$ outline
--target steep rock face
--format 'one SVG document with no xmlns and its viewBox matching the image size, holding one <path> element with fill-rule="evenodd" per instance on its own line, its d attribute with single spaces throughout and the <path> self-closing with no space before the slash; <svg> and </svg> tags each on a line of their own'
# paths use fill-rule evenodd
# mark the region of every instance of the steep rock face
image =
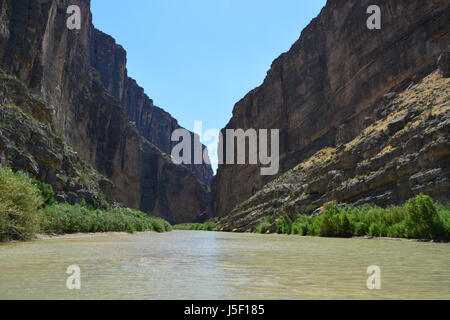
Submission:
<svg viewBox="0 0 450 320">
<path fill-rule="evenodd" d="M 370 125 L 353 140 L 336 148 L 324 148 L 297 166 L 266 185 L 252 197 L 238 205 L 221 223 L 226 231 L 250 231 L 267 216 L 273 216 L 275 220 L 286 214 L 293 218 L 300 214 L 310 213 L 330 201 L 358 205 L 367 203 L 384 206 L 402 203 L 418 194 L 426 194 L 443 203 L 450 203 L 450 78 L 441 78 L 436 70 L 417 84 L 411 84 L 408 89 L 398 94 L 393 94 L 384 102 L 377 120 Z"/>
<path fill-rule="evenodd" d="M 113 184 L 111 195 L 115 200 L 131 207 L 141 209 L 166 218 L 174 223 L 191 221 L 202 215 L 207 217 L 209 210 L 209 197 L 205 185 L 201 184 L 187 168 L 175 166 L 161 150 L 142 135 L 133 123 L 129 123 L 126 107 L 119 98 L 125 95 L 126 83 L 130 81 L 126 76 L 124 60 L 126 56 L 118 51 L 114 53 L 114 61 L 105 58 L 103 62 L 110 65 L 101 72 L 92 66 L 94 61 L 98 61 L 98 57 L 92 57 L 96 31 L 93 27 L 89 0 L 50 0 L 46 1 L 30 0 L 2 0 L 0 22 L 0 62 L 5 71 L 14 75 L 44 101 L 51 117 L 51 125 L 54 130 L 62 133 L 63 137 L 73 148 L 80 158 L 91 164 L 100 172 L 110 179 Z M 66 10 L 69 5 L 78 5 L 81 9 L 82 25 L 80 30 L 69 30 L 66 26 L 67 15 Z M 154 118 L 155 128 L 159 120 L 164 122 L 164 118 Z M 106 75 L 105 70 L 112 72 Z"/>
<path fill-rule="evenodd" d="M 106 207 L 115 203 L 110 197 L 111 182 L 82 160 L 51 125 L 51 111 L 40 97 L 29 92 L 24 84 L 11 75 L 0 73 L 0 163 L 16 170 L 21 170 L 26 172 L 31 176 L 52 186 L 57 201 L 75 204 L 83 201 L 92 206 Z"/>
<path fill-rule="evenodd" d="M 48 6 L 44 3 L 41 7 L 38 2 L 29 0 L 20 1 L 2 0 L 0 3 L 0 56 L 2 61 L 2 65 L 10 72 L 19 76 L 22 81 L 28 86 L 36 87 L 39 83 L 42 71 L 42 68 L 39 62 L 40 54 L 40 45 L 45 25 L 44 13 Z"/>
<path fill-rule="evenodd" d="M 172 131 L 181 128 L 176 119 L 162 109 L 154 105 L 152 100 L 145 94 L 144 89 L 139 86 L 135 80 L 127 76 L 126 61 L 126 51 L 119 45 L 117 45 L 114 39 L 108 35 L 94 28 L 91 43 L 91 63 L 93 67 L 99 71 L 100 77 L 103 84 L 110 94 L 120 101 L 125 108 L 129 120 L 135 124 L 141 134 L 149 141 L 166 153 L 170 155 L 172 149 L 177 142 L 171 142 Z M 209 186 L 213 177 L 213 173 L 210 165 L 205 164 L 195 165 L 186 165 L 202 183 Z M 195 134 L 191 133 L 192 140 Z M 203 145 L 203 149 L 207 148 Z"/>
<path fill-rule="evenodd" d="M 280 175 L 323 148 L 340 146 L 349 141 L 377 119 L 377 114 L 381 112 L 383 96 L 392 91 L 398 90 L 411 82 L 414 77 L 420 78 L 435 68 L 439 54 L 449 49 L 449 33 L 450 3 L 444 0 L 427 1 L 413 0 L 386 1 L 353 0 L 343 1 L 329 0 L 317 18 L 313 20 L 290 50 L 274 61 L 263 84 L 251 92 L 235 105 L 232 118 L 225 129 L 280 129 Z M 222 216 L 230 213 L 237 204 L 247 199 L 275 177 L 261 176 L 257 165 L 221 165 L 212 185 L 215 210 L 215 215 Z M 365 10 L 374 3 L 381 8 L 382 30 L 368 30 L 366 22 L 369 16 Z"/>
</svg>

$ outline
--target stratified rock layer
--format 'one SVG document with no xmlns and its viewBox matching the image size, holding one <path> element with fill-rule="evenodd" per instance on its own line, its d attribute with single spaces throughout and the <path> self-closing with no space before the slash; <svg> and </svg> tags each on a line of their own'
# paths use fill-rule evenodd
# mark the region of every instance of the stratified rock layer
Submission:
<svg viewBox="0 0 450 320">
<path fill-rule="evenodd" d="M 336 148 L 350 141 L 377 119 L 384 106 L 384 95 L 401 89 L 435 69 L 437 60 L 440 54 L 448 51 L 449 39 L 450 3 L 445 0 L 428 1 L 416 0 L 381 1 L 361 0 L 351 0 L 345 1 L 329 0 L 321 12 L 302 33 L 300 38 L 289 51 L 274 61 L 263 84 L 252 91 L 236 104 L 232 118 L 225 129 L 280 129 L 280 174 L 292 168 L 325 147 Z M 262 177 L 257 165 L 221 165 L 212 185 L 215 213 L 218 217 L 230 214 L 234 207 L 254 194 L 275 177 L 271 176 Z M 369 5 L 377 4 L 381 9 L 382 30 L 369 30 L 366 23 L 369 16 L 366 12 Z M 400 119 L 393 127 L 401 126 L 404 121 Z M 360 184 L 355 190 L 364 187 Z"/>
</svg>

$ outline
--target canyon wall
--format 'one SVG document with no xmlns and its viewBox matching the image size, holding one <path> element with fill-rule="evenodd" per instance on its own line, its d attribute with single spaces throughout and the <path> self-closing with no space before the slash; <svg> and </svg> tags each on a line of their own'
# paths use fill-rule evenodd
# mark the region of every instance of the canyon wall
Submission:
<svg viewBox="0 0 450 320">
<path fill-rule="evenodd" d="M 167 113 L 156 107 L 134 80 L 126 75 L 126 52 L 111 39 L 93 27 L 89 0 L 20 0 L 2 0 L 0 20 L 0 62 L 3 70 L 17 78 L 32 94 L 42 100 L 50 117 L 51 131 L 60 133 L 64 139 L 76 152 L 77 156 L 88 163 L 111 181 L 113 185 L 107 193 L 110 199 L 164 218 L 176 223 L 203 219 L 209 215 L 210 198 L 207 189 L 213 173 L 209 166 L 193 166 L 189 168 L 174 165 L 168 155 L 172 144 L 170 140 L 171 129 L 178 128 L 177 122 Z M 68 5 L 78 5 L 81 9 L 82 25 L 80 30 L 69 30 L 66 26 L 66 21 L 69 16 L 66 12 Z M 43 166 L 42 170 L 49 171 L 49 167 Z"/>
<path fill-rule="evenodd" d="M 103 84 L 110 94 L 114 96 L 125 107 L 129 121 L 133 122 L 144 137 L 159 148 L 165 153 L 170 155 L 172 149 L 178 142 L 171 142 L 171 135 L 174 130 L 181 128 L 176 119 L 162 109 L 154 105 L 152 100 L 146 95 L 143 88 L 139 86 L 135 80 L 127 76 L 126 61 L 126 51 L 119 45 L 115 41 L 112 37 L 94 28 L 91 44 L 91 64 L 95 69 L 99 71 L 100 77 Z M 185 166 L 191 170 L 198 179 L 206 185 L 209 186 L 213 177 L 213 173 L 211 166 L 202 164 L 198 165 L 190 164 L 186 164 Z M 191 132 L 191 139 L 194 139 L 194 134 Z M 194 163 L 193 157 L 191 163 Z"/>
<path fill-rule="evenodd" d="M 325 147 L 307 159 L 270 182 L 248 199 L 236 206 L 221 222 L 225 231 L 250 231 L 267 217 L 273 217 L 270 231 L 276 232 L 276 220 L 285 215 L 294 220 L 299 214 L 320 214 L 325 204 L 334 201 L 343 204 L 361 205 L 368 204 L 384 207 L 401 204 L 419 194 L 426 194 L 442 204 L 448 204 L 450 200 L 450 78 L 441 76 L 436 70 L 422 79 L 418 78 L 405 89 L 397 93 L 393 92 L 387 95 L 377 108 L 380 112 L 375 122 L 369 125 L 352 140 L 337 147 Z"/>
<path fill-rule="evenodd" d="M 280 129 L 280 175 L 325 148 L 340 148 L 360 134 L 363 130 L 380 119 L 381 114 L 386 110 L 385 95 L 403 89 L 411 83 L 422 78 L 436 68 L 436 62 L 440 54 L 449 50 L 450 16 L 450 3 L 445 0 L 422 1 L 418 0 L 369 0 L 329 0 L 318 16 L 302 31 L 300 39 L 289 50 L 274 61 L 262 85 L 249 93 L 235 105 L 232 117 L 225 129 Z M 220 165 L 212 186 L 215 215 L 224 216 L 231 213 L 235 206 L 251 197 L 277 176 L 260 176 L 259 165 Z M 369 16 L 366 12 L 369 5 L 378 5 L 381 9 L 382 30 L 368 30 L 366 22 Z M 355 198 L 342 196 L 343 200 L 356 200 L 365 196 L 359 193 Z M 317 192 L 311 192 L 317 199 L 324 195 Z M 406 200 L 401 195 L 396 201 Z M 243 214 L 252 214 L 251 210 Z"/>
</svg>

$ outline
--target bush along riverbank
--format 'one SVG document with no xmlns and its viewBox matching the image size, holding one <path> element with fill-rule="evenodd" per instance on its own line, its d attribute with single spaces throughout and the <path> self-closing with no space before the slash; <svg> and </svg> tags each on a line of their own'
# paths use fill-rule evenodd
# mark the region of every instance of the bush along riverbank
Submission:
<svg viewBox="0 0 450 320">
<path fill-rule="evenodd" d="M 185 230 L 206 231 L 220 231 L 222 227 L 218 222 L 214 221 L 206 221 L 208 222 L 200 223 L 190 223 L 180 224 L 173 226 L 174 231 L 175 230 Z"/>
<path fill-rule="evenodd" d="M 392 206 L 384 209 L 376 206 L 366 205 L 356 207 L 349 205 L 339 205 L 335 203 L 326 204 L 321 215 L 311 216 L 304 214 L 300 214 L 293 219 L 286 215 L 274 221 L 273 217 L 266 217 L 264 221 L 252 229 L 255 233 L 267 233 L 275 223 L 277 233 L 284 234 L 295 234 L 305 236 L 340 237 L 357 237 L 365 236 L 399 238 L 435 240 L 450 240 L 450 208 L 438 205 L 427 195 L 419 195 L 409 200 L 404 206 Z"/>
<path fill-rule="evenodd" d="M 169 231 L 173 228 L 168 222 L 160 218 L 151 217 L 142 212 L 136 210 L 125 208 L 106 210 L 95 209 L 84 205 L 55 204 L 53 198 L 53 190 L 50 186 L 30 178 L 29 176 L 21 172 L 14 172 L 10 169 L 0 166 L 0 241 L 21 240 L 31 240 L 37 233 L 50 234 L 62 234 L 66 233 L 123 231 L 128 232 L 150 231 L 163 232 Z"/>
</svg>

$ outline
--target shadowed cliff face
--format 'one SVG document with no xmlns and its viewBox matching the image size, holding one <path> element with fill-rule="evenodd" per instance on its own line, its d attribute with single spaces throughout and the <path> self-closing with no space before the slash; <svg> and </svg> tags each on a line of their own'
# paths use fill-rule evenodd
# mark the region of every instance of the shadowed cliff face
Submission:
<svg viewBox="0 0 450 320">
<path fill-rule="evenodd" d="M 198 181 L 195 176 L 206 184 L 211 180 L 212 172 L 209 166 L 187 168 L 174 165 L 166 154 L 171 148 L 170 138 L 171 130 L 178 127 L 176 120 L 153 104 L 134 80 L 127 77 L 125 64 L 126 58 L 125 51 L 115 44 L 113 39 L 93 29 L 89 0 L 50 0 L 46 1 L 30 0 L 1 0 L 0 5 L 0 61 L 6 72 L 14 75 L 28 87 L 43 98 L 52 118 L 52 127 L 61 132 L 66 140 L 78 153 L 80 157 L 90 163 L 113 182 L 112 197 L 128 206 L 141 209 L 166 218 L 172 223 L 189 222 L 200 216 L 207 217 L 209 212 L 209 196 L 206 186 Z M 81 7 L 82 25 L 81 30 L 69 30 L 66 26 L 67 15 L 66 10 L 69 5 L 77 5 Z"/>
<path fill-rule="evenodd" d="M 145 94 L 144 89 L 139 86 L 134 79 L 127 76 L 126 61 L 126 52 L 121 46 L 116 44 L 114 39 L 108 35 L 94 28 L 93 32 L 90 51 L 91 63 L 93 67 L 99 71 L 101 80 L 106 89 L 124 106 L 129 120 L 135 124 L 141 134 L 149 141 L 161 149 L 164 153 L 171 154 L 172 148 L 178 143 L 171 141 L 172 132 L 177 129 L 181 128 L 176 119 L 162 109 L 154 105 L 152 100 Z M 186 165 L 202 183 L 209 186 L 213 177 L 213 173 L 210 165 L 200 164 L 202 165 Z M 207 148 L 203 145 L 203 149 Z"/>
<path fill-rule="evenodd" d="M 290 50 L 274 61 L 263 84 L 249 93 L 234 107 L 233 116 L 225 129 L 280 129 L 280 175 L 325 147 L 338 147 L 353 139 L 366 127 L 377 120 L 377 116 L 386 106 L 382 101 L 384 95 L 410 83 L 412 79 L 421 77 L 433 69 L 440 53 L 449 50 L 449 35 L 450 3 L 444 0 L 427 1 L 415 0 L 384 1 L 354 0 L 343 1 L 329 0 L 317 18 L 313 20 Z M 229 214 L 237 204 L 247 199 L 275 177 L 271 176 L 261 177 L 258 165 L 221 165 L 212 185 L 215 214 L 221 216 Z M 375 4 L 381 7 L 382 30 L 368 30 L 366 23 L 369 16 L 366 12 L 368 6 Z"/>
</svg>

